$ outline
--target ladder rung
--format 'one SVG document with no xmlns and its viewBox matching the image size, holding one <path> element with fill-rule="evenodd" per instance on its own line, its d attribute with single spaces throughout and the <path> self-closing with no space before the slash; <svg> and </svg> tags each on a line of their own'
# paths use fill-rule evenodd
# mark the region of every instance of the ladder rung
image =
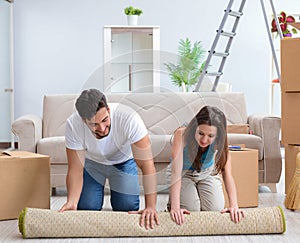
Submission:
<svg viewBox="0 0 300 243">
<path fill-rule="evenodd" d="M 224 73 L 220 72 L 213 72 L 209 73 L 211 72 L 206 72 L 206 75 L 209 76 L 216 76 L 214 77 L 220 76 Z"/>
<path fill-rule="evenodd" d="M 215 56 L 222 57 L 226 57 L 230 54 L 227 52 L 223 52 L 225 53 L 219 52 L 213 52 L 214 57 Z"/>
<path fill-rule="evenodd" d="M 237 34 L 236 33 L 232 32 L 227 32 L 222 30 L 221 33 L 221 35 L 228 37 L 233 37 Z"/>
<path fill-rule="evenodd" d="M 229 15 L 232 16 L 236 17 L 240 17 L 244 14 L 242 12 L 234 11 L 230 10 Z"/>
</svg>

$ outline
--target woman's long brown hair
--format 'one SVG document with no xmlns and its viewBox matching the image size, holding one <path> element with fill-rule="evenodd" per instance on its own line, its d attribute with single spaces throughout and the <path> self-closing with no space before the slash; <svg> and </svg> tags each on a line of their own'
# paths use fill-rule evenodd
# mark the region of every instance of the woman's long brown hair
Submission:
<svg viewBox="0 0 300 243">
<path fill-rule="evenodd" d="M 223 171 L 227 161 L 228 150 L 227 127 L 227 123 L 226 118 L 223 112 L 217 108 L 212 106 L 204 106 L 196 115 L 190 122 L 186 128 L 183 135 L 185 143 L 188 147 L 190 161 L 193 163 L 193 167 L 199 172 L 202 166 L 201 161 L 201 157 L 203 152 L 197 141 L 195 139 L 195 133 L 198 126 L 204 124 L 217 127 L 217 134 L 215 139 L 215 143 L 214 151 L 217 150 L 217 153 L 215 158 L 216 162 L 215 165 L 217 173 L 219 173 Z"/>
</svg>

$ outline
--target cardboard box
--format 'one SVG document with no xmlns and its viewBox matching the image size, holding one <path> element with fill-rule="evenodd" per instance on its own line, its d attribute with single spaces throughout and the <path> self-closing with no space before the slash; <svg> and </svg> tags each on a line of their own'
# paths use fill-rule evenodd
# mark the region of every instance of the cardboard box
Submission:
<svg viewBox="0 0 300 243">
<path fill-rule="evenodd" d="M 299 66 L 300 50 L 300 38 L 283 38 L 281 41 L 281 88 L 282 92 L 300 92 L 300 70 Z"/>
<path fill-rule="evenodd" d="M 0 204 L 0 220 L 11 219 L 19 218 L 20 211 L 26 207 L 30 207 L 50 209 L 50 160 L 49 156 L 40 155 L 28 152 L 16 151 L 10 151 L 8 152 L 4 152 L 0 154 L 0 193 L 1 197 Z"/>
<path fill-rule="evenodd" d="M 293 177 L 295 173 L 296 165 L 296 157 L 298 152 L 300 152 L 300 145 L 285 145 L 285 193 L 286 193 Z"/>
<path fill-rule="evenodd" d="M 250 131 L 249 126 L 248 124 L 228 124 L 227 127 L 227 133 L 231 133 L 244 134 L 249 134 Z"/>
<path fill-rule="evenodd" d="M 258 150 L 244 148 L 238 151 L 230 151 L 232 167 L 232 172 L 237 190 L 238 205 L 242 208 L 251 207 L 258 207 Z M 223 187 L 225 198 L 225 204 L 228 208 L 228 198 L 224 184 Z"/>
<path fill-rule="evenodd" d="M 300 121 L 299 123 L 300 111 L 299 109 L 300 105 L 300 92 L 296 93 L 286 93 L 282 92 L 282 97 L 281 101 L 282 105 L 281 110 L 281 140 L 283 144 L 300 144 Z"/>
</svg>

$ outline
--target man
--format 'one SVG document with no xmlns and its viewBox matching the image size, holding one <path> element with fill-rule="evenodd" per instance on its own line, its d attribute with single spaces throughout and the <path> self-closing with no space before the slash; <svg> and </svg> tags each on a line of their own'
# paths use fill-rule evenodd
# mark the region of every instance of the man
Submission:
<svg viewBox="0 0 300 243">
<path fill-rule="evenodd" d="M 152 156 L 150 142 L 147 130 L 142 120 L 138 114 L 129 107 L 119 104 L 107 104 L 106 98 L 103 93 L 95 89 L 88 90 L 84 90 L 76 101 L 76 112 L 69 117 L 66 124 L 66 148 L 68 161 L 67 186 L 68 193 L 67 201 L 60 210 L 62 212 L 66 210 L 102 210 L 104 193 L 104 187 L 106 179 L 108 179 L 111 193 L 111 206 L 114 211 L 127 211 L 130 213 L 141 213 L 140 225 L 146 228 L 153 228 L 155 223 L 159 225 L 158 215 L 156 209 L 156 173 Z M 145 194 L 145 209 L 139 211 L 139 186 L 137 164 L 143 173 L 143 182 Z"/>
</svg>

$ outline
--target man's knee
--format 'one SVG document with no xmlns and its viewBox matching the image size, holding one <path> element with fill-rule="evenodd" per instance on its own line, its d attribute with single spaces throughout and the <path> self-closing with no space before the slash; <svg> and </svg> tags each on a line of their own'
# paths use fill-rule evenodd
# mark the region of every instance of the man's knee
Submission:
<svg viewBox="0 0 300 243">
<path fill-rule="evenodd" d="M 134 195 L 120 194 L 117 196 L 113 196 L 112 194 L 111 200 L 111 204 L 113 211 L 124 211 L 126 212 L 131 211 L 135 211 L 139 210 L 139 205 L 140 201 L 139 199 L 139 195 Z"/>
<path fill-rule="evenodd" d="M 95 201 L 97 200 L 82 200 L 82 197 L 79 201 L 77 208 L 79 210 L 86 210 L 101 211 L 102 209 L 102 202 L 99 200 Z"/>
<path fill-rule="evenodd" d="M 80 197 L 77 208 L 79 210 L 91 210 L 98 211 L 102 210 L 103 202 L 103 196 L 90 192 L 88 192 L 84 190 L 81 194 Z"/>
</svg>

